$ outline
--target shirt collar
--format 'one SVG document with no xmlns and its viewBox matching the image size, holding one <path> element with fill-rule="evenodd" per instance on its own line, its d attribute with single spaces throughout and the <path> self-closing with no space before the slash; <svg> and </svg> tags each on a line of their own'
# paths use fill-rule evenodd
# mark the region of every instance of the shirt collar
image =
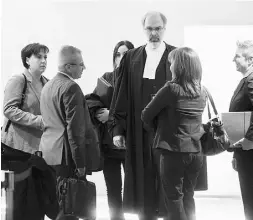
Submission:
<svg viewBox="0 0 253 220">
<path fill-rule="evenodd" d="M 73 81 L 75 81 L 74 78 L 73 78 L 67 74 L 61 71 L 58 71 L 58 73 L 60 73 L 66 76 Z"/>
</svg>

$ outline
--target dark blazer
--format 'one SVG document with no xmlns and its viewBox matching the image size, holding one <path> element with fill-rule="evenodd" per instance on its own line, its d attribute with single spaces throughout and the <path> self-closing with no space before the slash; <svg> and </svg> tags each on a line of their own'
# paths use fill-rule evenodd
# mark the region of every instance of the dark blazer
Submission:
<svg viewBox="0 0 253 220">
<path fill-rule="evenodd" d="M 77 168 L 83 168 L 85 165 L 85 133 L 87 126 L 87 117 L 89 117 L 88 108 L 81 89 L 78 84 L 65 75 L 58 73 L 43 89 L 41 95 L 41 114 L 42 114 L 45 126 L 45 130 L 41 138 L 40 149 L 43 153 L 43 156 L 48 165 L 59 165 L 65 162 L 68 163 L 68 157 L 72 158 Z M 67 160 L 62 162 L 63 154 L 63 149 L 65 153 L 63 158 Z"/>
<path fill-rule="evenodd" d="M 229 112 L 235 112 L 252 111 L 253 113 L 253 72 L 248 75 L 248 76 L 243 78 L 238 85 L 234 93 L 230 103 Z M 246 138 L 251 141 L 253 141 L 253 117 L 251 117 L 251 120 L 250 125 L 246 133 L 245 138 Z"/>
<path fill-rule="evenodd" d="M 154 141 L 154 148 L 161 148 L 172 151 L 181 152 L 198 152 L 201 150 L 201 146 L 200 139 L 204 132 L 202 126 L 202 114 L 206 104 L 206 92 L 202 89 L 200 97 L 194 98 L 182 97 L 183 91 L 182 87 L 175 83 L 167 82 L 164 87 L 160 89 L 153 99 L 145 108 L 142 112 L 142 117 L 143 122 L 149 125 L 154 126 L 154 121 L 157 116 L 157 122 L 156 133 Z"/>
</svg>

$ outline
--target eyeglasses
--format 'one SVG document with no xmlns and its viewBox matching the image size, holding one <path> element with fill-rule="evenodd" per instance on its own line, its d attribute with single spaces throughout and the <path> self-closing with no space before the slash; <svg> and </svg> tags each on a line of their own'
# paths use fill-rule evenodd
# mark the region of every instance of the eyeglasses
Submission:
<svg viewBox="0 0 253 220">
<path fill-rule="evenodd" d="M 158 33 L 162 31 L 164 28 L 165 27 L 159 27 L 151 28 L 153 27 L 148 27 L 146 28 L 145 29 L 145 30 L 151 33 L 153 31 L 158 32 Z"/>
<path fill-rule="evenodd" d="M 75 65 L 79 66 L 83 68 L 85 68 L 85 65 L 82 63 L 80 64 L 68 63 L 68 65 Z"/>
</svg>

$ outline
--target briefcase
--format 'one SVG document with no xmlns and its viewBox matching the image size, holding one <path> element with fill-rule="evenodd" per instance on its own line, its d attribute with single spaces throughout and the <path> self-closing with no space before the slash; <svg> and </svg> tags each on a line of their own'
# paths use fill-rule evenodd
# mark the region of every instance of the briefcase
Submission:
<svg viewBox="0 0 253 220">
<path fill-rule="evenodd" d="M 73 216 L 86 220 L 95 220 L 96 218 L 96 188 L 94 183 L 86 180 L 84 180 L 73 178 L 63 178 L 58 184 L 59 195 L 60 201 L 60 206 L 63 210 L 63 214 L 66 216 Z"/>
</svg>

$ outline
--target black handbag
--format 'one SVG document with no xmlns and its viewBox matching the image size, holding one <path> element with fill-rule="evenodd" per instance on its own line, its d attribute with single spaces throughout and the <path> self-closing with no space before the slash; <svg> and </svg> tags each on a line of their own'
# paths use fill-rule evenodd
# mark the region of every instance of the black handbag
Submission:
<svg viewBox="0 0 253 220">
<path fill-rule="evenodd" d="M 62 216 L 74 216 L 83 219 L 92 220 L 96 220 L 96 187 L 94 183 L 86 180 L 87 179 L 70 178 L 66 178 L 58 177 L 57 181 L 58 195 L 60 208 L 63 210 Z"/>
<path fill-rule="evenodd" d="M 1 159 L 4 161 L 27 161 L 31 156 L 31 154 L 20 150 L 18 150 L 8 146 L 1 142 Z"/>
<path fill-rule="evenodd" d="M 219 154 L 225 151 L 229 148 L 230 144 L 228 137 L 228 136 L 225 130 L 222 122 L 218 116 L 218 113 L 216 108 L 212 97 L 208 90 L 205 87 L 205 91 L 207 95 L 207 105 L 209 122 L 205 124 L 203 124 L 203 128 L 205 132 L 201 138 L 202 152 L 204 156 L 211 156 Z M 215 117 L 213 118 L 211 117 L 211 113 L 209 103 L 210 101 L 211 106 L 212 106 Z"/>
</svg>

